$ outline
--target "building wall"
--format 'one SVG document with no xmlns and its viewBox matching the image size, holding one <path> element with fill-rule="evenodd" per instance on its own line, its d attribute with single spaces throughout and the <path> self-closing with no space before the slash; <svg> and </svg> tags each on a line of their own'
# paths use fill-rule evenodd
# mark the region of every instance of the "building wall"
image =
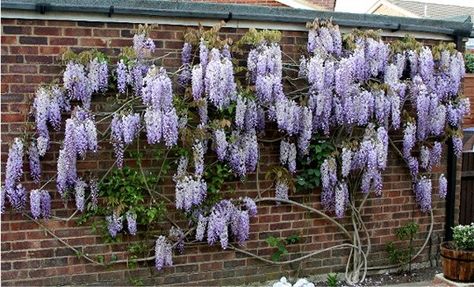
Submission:
<svg viewBox="0 0 474 287">
<path fill-rule="evenodd" d="M 127 257 L 127 248 L 134 239 L 124 235 L 122 243 L 109 245 L 87 225 L 79 227 L 75 220 L 68 221 L 53 219 L 36 223 L 10 210 L 1 216 L 1 283 L 7 285 L 110 284 L 130 284 L 133 279 L 141 278 L 145 284 L 174 284 L 181 285 L 185 282 L 192 282 L 197 285 L 237 284 L 277 279 L 281 276 L 306 276 L 331 272 L 343 272 L 349 250 L 336 250 L 318 255 L 299 263 L 279 266 L 263 263 L 244 254 L 201 243 L 193 243 L 187 246 L 183 255 L 175 255 L 174 260 L 175 265 L 160 272 L 154 271 L 153 262 L 140 263 L 136 269 L 130 268 L 125 264 L 112 264 L 108 266 L 97 266 L 77 256 L 65 243 L 96 260 L 98 255 L 105 255 L 105 261 L 109 262 L 113 256 L 120 260 Z M 8 145 L 14 137 L 20 135 L 26 120 L 31 119 L 29 113 L 33 93 L 41 83 L 47 83 L 59 77 L 62 68 L 59 62 L 60 54 L 68 48 L 78 51 L 88 48 L 96 48 L 110 56 L 113 63 L 122 47 L 131 45 L 134 24 L 115 23 L 37 20 L 2 19 L 2 35 L 1 94 L 2 165 L 4 169 L 8 150 Z M 395 229 L 408 222 L 415 221 L 420 224 L 420 231 L 415 240 L 415 246 L 421 246 L 429 228 L 430 216 L 420 212 L 415 202 L 407 169 L 396 153 L 390 152 L 388 167 L 384 175 L 384 192 L 380 198 L 371 196 L 361 212 L 371 236 L 372 252 L 369 258 L 369 266 L 387 264 L 386 244 L 395 239 Z M 271 235 L 279 237 L 300 234 L 302 243 L 288 247 L 292 258 L 344 242 L 346 238 L 330 222 L 295 206 L 268 202 L 259 204 L 259 215 L 251 220 L 251 238 L 242 248 L 268 258 L 275 251 L 265 243 L 265 238 Z M 181 65 L 179 52 L 183 43 L 184 26 L 161 25 L 152 30 L 150 35 L 155 41 L 157 48 L 154 56 L 162 56 L 175 51 L 162 60 L 162 65 L 172 70 Z M 438 244 L 444 233 L 444 201 L 437 197 L 435 187 L 433 199 L 434 228 L 431 241 L 416 261 L 423 262 L 435 257 Z M 84 172 L 92 170 L 105 171 L 114 161 L 111 145 L 104 144 L 97 154 L 88 155 L 86 160 L 79 161 L 79 171 Z M 296 60 L 306 44 L 306 32 L 283 31 L 282 50 Z M 66 218 L 74 212 L 74 202 L 63 203 L 55 190 L 54 183 L 46 186 L 54 197 L 53 208 L 56 217 Z M 266 143 L 262 148 L 261 171 L 258 178 L 263 179 L 265 171 L 278 160 L 278 146 Z M 256 196 L 256 177 L 252 174 L 245 183 L 239 181 L 227 183 L 229 187 L 239 190 L 239 195 Z M 54 176 L 59 144 L 54 144 L 42 163 L 45 178 Z M 320 209 L 320 190 L 307 194 L 291 194 L 292 199 Z M 224 28 L 221 34 L 234 39 L 245 33 L 244 29 Z M 111 101 L 101 97 L 94 97 L 94 108 L 104 110 Z M 164 192 L 172 197 L 174 191 L 170 177 L 165 180 Z M 349 228 L 351 219 L 345 218 L 339 221 Z M 55 133 L 52 140 L 60 142 L 63 136 Z M 262 190 L 271 183 L 261 179 Z M 446 172 L 444 164 L 435 171 Z M 34 184 L 26 183 L 28 189 L 35 188 Z M 163 230 L 167 230 L 167 224 L 163 223 Z M 30 177 L 25 173 L 25 182 Z M 435 179 L 432 186 L 438 186 Z M 51 233 L 45 232 L 46 227 Z"/>
<path fill-rule="evenodd" d="M 376 14 L 383 15 L 392 16 L 405 17 L 408 16 L 404 14 L 399 11 L 396 10 L 384 5 L 380 5 L 372 14 Z"/>
</svg>

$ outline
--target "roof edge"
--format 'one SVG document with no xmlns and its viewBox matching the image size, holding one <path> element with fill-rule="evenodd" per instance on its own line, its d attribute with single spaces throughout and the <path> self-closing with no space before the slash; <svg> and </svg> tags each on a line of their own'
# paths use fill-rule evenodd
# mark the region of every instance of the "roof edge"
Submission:
<svg viewBox="0 0 474 287">
<path fill-rule="evenodd" d="M 228 4 L 221 4 L 194 2 L 155 1 L 149 0 L 136 1 L 128 0 L 104 0 L 100 1 L 92 0 L 71 1 L 63 0 L 3 0 L 1 7 L 2 13 L 9 11 L 26 11 L 42 13 L 55 12 L 71 12 L 84 14 L 93 13 L 103 14 L 112 17 L 116 14 L 125 15 L 135 15 L 182 18 L 215 19 L 229 21 L 238 20 L 265 21 L 279 23 L 305 23 L 316 18 L 323 19 L 332 19 L 335 23 L 345 27 L 383 29 L 395 31 L 420 32 L 428 32 L 453 36 L 467 37 L 471 35 L 472 22 L 463 22 L 428 19 L 419 19 L 369 14 L 360 14 L 287 8 Z"/>
</svg>

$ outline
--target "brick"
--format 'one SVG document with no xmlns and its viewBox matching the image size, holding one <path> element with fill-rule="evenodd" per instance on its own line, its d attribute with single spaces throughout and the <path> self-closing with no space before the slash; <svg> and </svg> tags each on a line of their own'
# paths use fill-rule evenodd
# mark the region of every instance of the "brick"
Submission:
<svg viewBox="0 0 474 287">
<path fill-rule="evenodd" d="M 49 40 L 45 37 L 24 36 L 20 36 L 19 39 L 20 44 L 26 44 L 43 45 L 47 45 L 48 41 Z"/>
<path fill-rule="evenodd" d="M 79 41 L 79 45 L 85 47 L 104 47 L 108 44 L 107 43 L 105 40 L 97 38 L 80 38 Z"/>
<path fill-rule="evenodd" d="M 77 38 L 65 37 L 61 37 L 55 38 L 57 37 L 52 37 L 50 38 L 49 39 L 49 44 L 52 45 L 63 45 L 70 46 L 77 45 L 78 42 Z"/>
<path fill-rule="evenodd" d="M 60 29 L 62 28 L 52 27 L 47 27 L 41 26 L 43 27 L 35 27 L 34 30 L 34 34 L 37 35 L 48 35 L 57 36 L 61 35 L 62 30 Z"/>
<path fill-rule="evenodd" d="M 63 32 L 65 36 L 73 36 L 77 37 L 82 36 L 90 36 L 92 35 L 92 31 L 91 29 L 83 28 L 64 28 L 64 30 Z"/>
<path fill-rule="evenodd" d="M 3 26 L 3 34 L 12 34 L 17 35 L 21 34 L 26 35 L 31 35 L 31 31 L 32 31 L 31 27 L 21 26 Z"/>
</svg>

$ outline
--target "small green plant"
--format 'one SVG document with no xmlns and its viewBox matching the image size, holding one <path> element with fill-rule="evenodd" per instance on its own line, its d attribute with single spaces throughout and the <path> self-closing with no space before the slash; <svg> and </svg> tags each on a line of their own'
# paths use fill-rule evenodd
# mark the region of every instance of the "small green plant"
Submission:
<svg viewBox="0 0 474 287">
<path fill-rule="evenodd" d="M 400 264 L 402 269 L 408 266 L 408 272 L 411 273 L 411 260 L 413 252 L 413 240 L 415 236 L 419 229 L 419 225 L 414 222 L 410 222 L 401 227 L 396 230 L 396 235 L 399 240 L 409 240 L 408 249 L 400 247 L 396 247 L 393 242 L 388 243 L 386 250 L 389 255 L 389 259 L 392 264 Z"/>
<path fill-rule="evenodd" d="M 463 250 L 474 250 L 474 223 L 469 224 L 471 225 L 459 225 L 453 228 L 453 238 L 456 248 Z"/>
<path fill-rule="evenodd" d="M 322 140 L 316 140 L 311 143 L 309 149 L 309 153 L 307 157 L 300 161 L 301 170 L 296 178 L 295 185 L 297 191 L 310 191 L 315 189 L 313 188 L 319 187 L 321 178 L 320 169 L 321 165 L 324 161 L 334 150 L 334 146 L 330 142 Z"/>
<path fill-rule="evenodd" d="M 326 282 L 329 287 L 336 287 L 338 286 L 337 273 L 328 273 L 327 276 Z"/>
<path fill-rule="evenodd" d="M 282 255 L 288 254 L 287 245 L 293 244 L 297 244 L 300 240 L 300 237 L 297 235 L 290 235 L 285 239 L 277 238 L 273 236 L 270 236 L 266 238 L 266 242 L 272 247 L 277 248 L 277 250 L 272 254 L 271 259 L 276 262 L 280 261 Z"/>
<path fill-rule="evenodd" d="M 465 58 L 465 64 L 466 72 L 470 73 L 474 73 L 474 54 L 465 54 L 464 60 Z"/>
</svg>

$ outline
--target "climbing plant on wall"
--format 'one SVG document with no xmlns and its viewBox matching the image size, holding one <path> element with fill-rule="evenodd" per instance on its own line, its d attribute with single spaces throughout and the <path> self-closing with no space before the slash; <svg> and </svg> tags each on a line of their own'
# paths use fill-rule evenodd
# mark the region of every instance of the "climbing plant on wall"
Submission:
<svg viewBox="0 0 474 287">
<path fill-rule="evenodd" d="M 382 172 L 386 169 L 389 148 L 400 155 L 410 172 L 416 201 L 423 212 L 430 212 L 432 193 L 436 182 L 440 198 L 446 195 L 447 181 L 444 175 L 434 179 L 432 168 L 440 164 L 444 142 L 452 140 L 456 155 L 460 156 L 462 148 L 460 123 L 469 110 L 469 101 L 460 94 L 460 85 L 464 72 L 463 56 L 450 44 L 440 44 L 430 49 L 409 37 L 387 44 L 373 31 L 357 31 L 341 36 L 338 26 L 328 21 L 316 21 L 308 24 L 308 39 L 306 51 L 298 62 L 282 52 L 279 43 L 281 36 L 278 31 L 258 31 L 251 29 L 237 41 L 219 38 L 220 24 L 210 29 L 201 28 L 187 31 L 181 55 L 182 65 L 173 73 L 158 65 L 169 54 L 157 59 L 152 57 L 155 47 L 154 41 L 148 37 L 149 27 L 141 25 L 133 39 L 133 47 L 123 49 L 117 63 L 111 63 L 107 56 L 97 51 L 68 52 L 63 55 L 65 67 L 61 85 L 56 82 L 38 88 L 33 104 L 35 130 L 11 142 L 2 192 L 2 213 L 6 200 L 15 209 L 36 220 L 51 218 L 51 193 L 44 188 L 54 181 L 57 191 L 64 200 L 74 200 L 82 222 L 95 215 L 104 218 L 102 226 L 110 241 L 116 240 L 121 233 L 134 234 L 156 229 L 154 255 L 133 260 L 154 260 L 157 270 L 172 265 L 173 252 L 184 252 L 186 243 L 194 239 L 238 251 L 271 263 L 283 264 L 303 259 L 334 248 L 351 249 L 346 280 L 353 283 L 364 280 L 371 240 L 359 213 L 369 194 L 383 196 Z M 249 220 L 257 214 L 258 204 L 265 201 L 292 204 L 323 216 L 341 229 L 349 242 L 311 253 L 290 261 L 275 262 L 239 248 L 249 237 Z M 261 147 L 272 142 L 280 144 L 280 165 L 270 168 L 267 178 L 274 178 L 274 185 L 265 191 L 260 188 L 258 178 Z M 106 172 L 78 172 L 77 163 L 107 144 L 113 145 L 115 162 Z M 258 197 L 230 197 L 222 191 L 227 180 L 238 178 L 243 181 L 256 171 Z M 42 177 L 41 160 L 54 143 L 50 134 L 51 130 L 64 132 L 57 160 L 57 174 L 48 180 Z M 289 199 L 289 194 L 294 191 L 320 192 L 323 211 Z M 29 160 L 29 172 L 38 188 L 27 192 L 21 183 L 24 159 Z M 166 215 L 165 206 L 171 202 L 190 224 L 182 227 Z M 94 98 L 101 94 L 113 97 L 112 107 L 103 112 L 94 108 Z M 172 168 L 175 195 L 172 199 L 164 193 L 161 184 Z M 159 165 L 154 167 L 146 163 L 143 153 L 151 151 Z M 338 222 L 349 211 L 353 229 L 349 230 Z M 163 232 L 157 224 L 161 219 L 170 220 L 172 228 Z M 273 128 L 278 130 L 278 137 L 269 138 L 266 131 Z M 236 59 L 247 59 L 242 67 Z M 356 196 L 364 199 L 356 206 Z M 28 201 L 31 212 L 25 211 Z M 363 235 L 368 243 L 362 246 Z M 102 264 L 88 257 L 91 262 Z"/>
</svg>

